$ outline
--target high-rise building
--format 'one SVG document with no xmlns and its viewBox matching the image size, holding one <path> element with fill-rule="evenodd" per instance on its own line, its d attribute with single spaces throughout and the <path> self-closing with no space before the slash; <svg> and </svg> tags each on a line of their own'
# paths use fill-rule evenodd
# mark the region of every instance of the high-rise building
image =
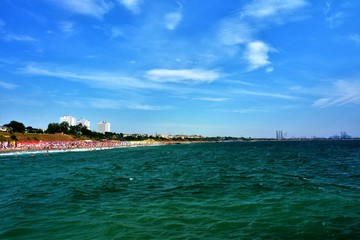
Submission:
<svg viewBox="0 0 360 240">
<path fill-rule="evenodd" d="M 276 133 L 276 139 L 280 140 L 283 139 L 284 139 L 283 131 L 281 130 L 277 130 Z"/>
<path fill-rule="evenodd" d="M 105 121 L 102 121 L 98 123 L 98 132 L 102 133 L 109 132 L 110 132 L 110 123 Z"/>
<path fill-rule="evenodd" d="M 68 126 L 76 126 L 76 118 L 73 117 L 68 115 L 64 115 L 66 116 L 60 117 L 60 123 L 65 122 L 66 122 L 70 125 Z"/>
<path fill-rule="evenodd" d="M 86 127 L 90 130 L 90 121 L 85 119 L 81 119 L 77 121 L 78 126 L 80 124 L 81 124 Z"/>
</svg>

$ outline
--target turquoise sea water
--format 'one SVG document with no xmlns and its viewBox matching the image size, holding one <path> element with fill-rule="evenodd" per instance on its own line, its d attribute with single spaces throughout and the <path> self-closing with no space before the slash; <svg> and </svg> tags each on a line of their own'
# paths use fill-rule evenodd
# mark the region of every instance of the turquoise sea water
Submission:
<svg viewBox="0 0 360 240">
<path fill-rule="evenodd" d="M 260 142 L 238 143 L 211 143 L 130 148 L 88 152 L 53 153 L 46 156 L 42 155 L 0 156 L 0 239 L 360 239 L 360 141 L 314 141 L 308 142 Z"/>
</svg>

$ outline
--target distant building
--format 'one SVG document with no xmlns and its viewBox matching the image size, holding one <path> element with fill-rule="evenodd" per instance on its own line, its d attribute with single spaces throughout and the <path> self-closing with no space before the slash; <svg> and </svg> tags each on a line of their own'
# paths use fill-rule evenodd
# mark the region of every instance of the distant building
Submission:
<svg viewBox="0 0 360 240">
<path fill-rule="evenodd" d="M 82 124 L 82 126 L 88 127 L 86 128 L 90 130 L 90 121 L 85 119 L 81 119 L 77 121 L 77 125 Z"/>
<path fill-rule="evenodd" d="M 76 118 L 73 117 L 68 115 L 64 115 L 66 116 L 60 117 L 60 123 L 65 122 L 66 122 L 70 125 L 68 126 L 75 126 L 77 125 Z"/>
<path fill-rule="evenodd" d="M 350 139 L 351 137 L 351 136 L 347 134 L 348 133 L 344 131 L 340 133 L 340 138 L 343 139 Z"/>
<path fill-rule="evenodd" d="M 283 139 L 284 139 L 283 131 L 281 130 L 277 130 L 276 133 L 276 139 L 280 140 Z"/>
<path fill-rule="evenodd" d="M 0 126 L 0 130 L 1 132 L 5 132 L 9 131 L 9 128 L 5 126 Z"/>
<path fill-rule="evenodd" d="M 105 121 L 101 121 L 103 122 L 99 122 L 98 125 L 98 132 L 102 133 L 109 132 L 110 132 L 110 123 Z"/>
</svg>

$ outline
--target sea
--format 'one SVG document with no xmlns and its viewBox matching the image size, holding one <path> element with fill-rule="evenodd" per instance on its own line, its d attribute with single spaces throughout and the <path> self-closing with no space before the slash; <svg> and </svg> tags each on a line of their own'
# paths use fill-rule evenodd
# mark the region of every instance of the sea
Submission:
<svg viewBox="0 0 360 240">
<path fill-rule="evenodd" d="M 99 151 L 12 155 L 0 156 L 0 239 L 147 239 L 360 239 L 360 141 L 284 141 L 200 143 L 111 149 Z"/>
</svg>

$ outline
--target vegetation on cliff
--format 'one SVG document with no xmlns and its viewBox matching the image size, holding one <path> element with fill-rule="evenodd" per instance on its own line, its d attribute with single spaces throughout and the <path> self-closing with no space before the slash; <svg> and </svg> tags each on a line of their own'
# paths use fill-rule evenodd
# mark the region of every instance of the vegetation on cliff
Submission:
<svg viewBox="0 0 360 240">
<path fill-rule="evenodd" d="M 149 140 L 175 142 L 180 141 L 209 141 L 230 140 L 234 140 L 238 139 L 229 137 L 223 138 L 218 137 L 212 138 L 197 136 L 198 137 L 188 136 L 177 136 L 170 138 L 165 137 L 161 135 L 133 134 L 128 134 L 109 132 L 101 133 L 89 130 L 89 129 L 81 124 L 74 126 L 70 126 L 67 122 L 57 123 L 49 123 L 46 130 L 38 129 L 29 126 L 27 127 L 22 123 L 15 121 L 11 121 L 10 123 L 3 126 L 7 127 L 7 132 L 0 132 L 0 142 L 12 140 L 17 141 L 65 141 L 88 140 L 102 141 L 100 140 L 138 141 Z"/>
</svg>

